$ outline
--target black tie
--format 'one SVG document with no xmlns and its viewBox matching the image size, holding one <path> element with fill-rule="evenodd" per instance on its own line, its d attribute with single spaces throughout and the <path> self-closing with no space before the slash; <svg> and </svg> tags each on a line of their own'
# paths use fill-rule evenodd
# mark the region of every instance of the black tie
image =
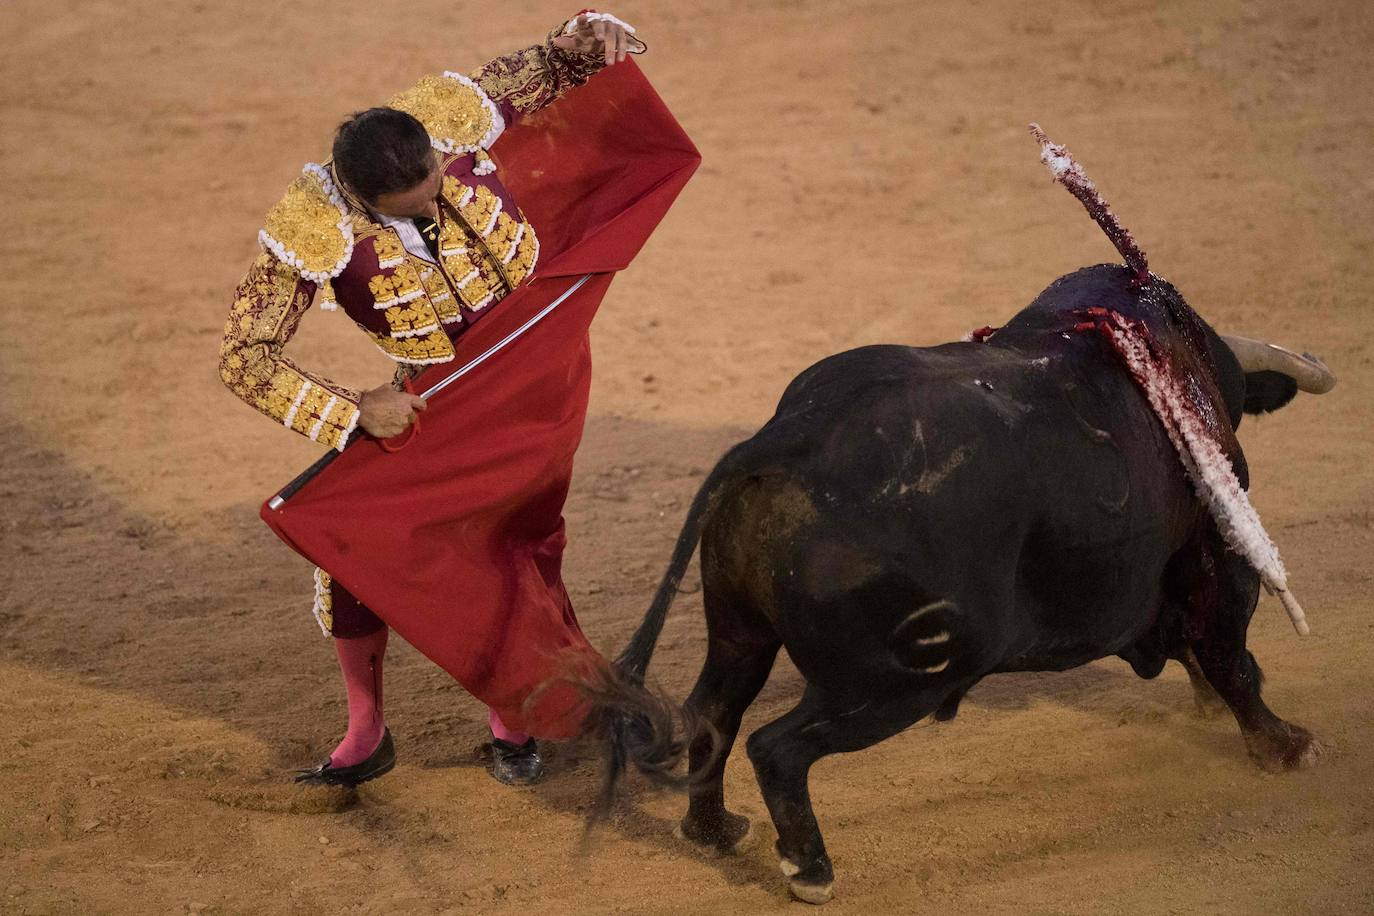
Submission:
<svg viewBox="0 0 1374 916">
<path fill-rule="evenodd" d="M 433 219 L 427 216 L 417 216 L 412 219 L 431 254 L 437 262 L 439 256 L 439 230 L 438 223 Z"/>
</svg>

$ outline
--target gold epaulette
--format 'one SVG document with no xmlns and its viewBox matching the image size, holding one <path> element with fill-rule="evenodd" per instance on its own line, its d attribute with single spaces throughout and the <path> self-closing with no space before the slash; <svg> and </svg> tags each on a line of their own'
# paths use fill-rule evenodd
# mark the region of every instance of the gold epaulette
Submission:
<svg viewBox="0 0 1374 916">
<path fill-rule="evenodd" d="M 388 105 L 412 115 L 423 124 L 435 148 L 446 153 L 476 153 L 489 148 L 505 129 L 504 121 L 496 104 L 477 83 L 462 74 L 446 71 L 440 76 L 426 76 L 415 86 L 393 98 Z"/>
<path fill-rule="evenodd" d="M 348 263 L 353 251 L 354 237 L 352 218 L 328 171 L 318 164 L 310 163 L 304 167 L 302 175 L 292 182 L 282 199 L 269 210 L 259 237 L 264 247 L 285 264 L 299 272 L 302 277 L 318 284 L 324 284 L 341 273 Z"/>
</svg>

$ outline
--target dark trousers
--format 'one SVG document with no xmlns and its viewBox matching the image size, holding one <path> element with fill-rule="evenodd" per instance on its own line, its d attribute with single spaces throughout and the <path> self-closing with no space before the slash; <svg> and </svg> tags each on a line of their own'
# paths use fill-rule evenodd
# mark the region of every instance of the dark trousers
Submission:
<svg viewBox="0 0 1374 916">
<path fill-rule="evenodd" d="M 337 638 L 357 638 L 369 635 L 386 626 L 385 622 L 348 591 L 336 579 L 330 582 L 332 613 L 331 635 Z"/>
</svg>

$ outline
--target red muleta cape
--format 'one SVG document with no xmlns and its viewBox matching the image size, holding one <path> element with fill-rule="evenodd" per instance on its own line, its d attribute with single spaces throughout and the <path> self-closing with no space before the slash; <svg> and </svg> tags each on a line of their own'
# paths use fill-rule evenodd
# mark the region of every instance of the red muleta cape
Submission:
<svg viewBox="0 0 1374 916">
<path fill-rule="evenodd" d="M 426 390 L 509 335 L 589 273 L 587 282 L 526 333 L 431 399 L 420 432 L 403 450 L 389 454 L 370 438 L 359 440 L 275 510 L 264 504 L 261 517 L 289 546 L 328 572 L 408 641 L 499 714 L 507 726 L 552 739 L 576 735 L 588 711 L 575 686 L 562 679 L 570 672 L 607 664 L 581 632 L 559 572 L 565 540 L 562 510 L 587 409 L 590 380 L 589 325 L 615 272 L 628 265 L 699 164 L 698 152 L 632 60 L 609 68 L 504 134 L 493 150 L 505 183 L 539 234 L 541 253 L 534 280 L 510 294 L 456 340 L 457 359 L 430 368 L 415 381 L 415 391 Z"/>
</svg>

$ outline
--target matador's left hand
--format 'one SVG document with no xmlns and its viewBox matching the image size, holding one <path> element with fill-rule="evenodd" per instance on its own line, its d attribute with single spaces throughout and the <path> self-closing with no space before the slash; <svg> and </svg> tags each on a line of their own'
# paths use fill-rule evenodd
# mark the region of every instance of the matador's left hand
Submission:
<svg viewBox="0 0 1374 916">
<path fill-rule="evenodd" d="M 572 31 L 553 40 L 553 44 L 565 50 L 583 53 L 601 53 L 607 66 L 624 60 L 632 47 L 640 44 L 620 22 L 609 19 L 591 19 L 584 13 L 576 18 Z"/>
</svg>

